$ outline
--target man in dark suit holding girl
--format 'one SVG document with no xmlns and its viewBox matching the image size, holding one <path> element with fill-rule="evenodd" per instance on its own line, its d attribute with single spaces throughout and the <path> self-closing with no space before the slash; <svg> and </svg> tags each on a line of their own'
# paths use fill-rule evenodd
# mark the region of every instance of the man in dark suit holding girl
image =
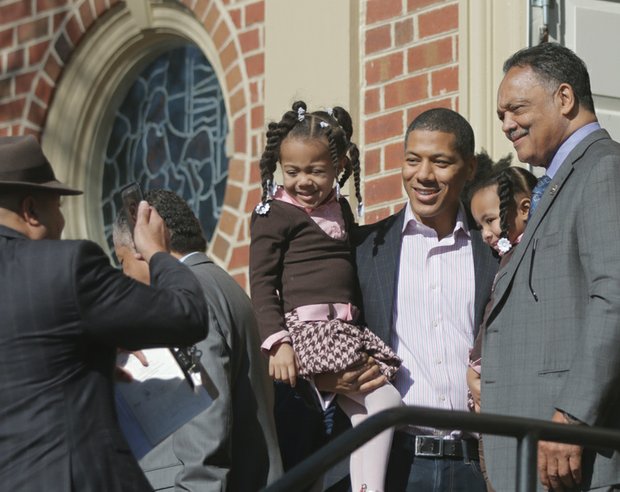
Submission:
<svg viewBox="0 0 620 492">
<path fill-rule="evenodd" d="M 393 347 L 404 362 L 394 384 L 400 390 L 404 404 L 467 411 L 466 373 L 468 354 L 478 330 L 498 262 L 471 222 L 459 198 L 466 182 L 473 177 L 476 167 L 473 130 L 467 121 L 456 112 L 441 107 L 424 112 L 415 119 L 407 129 L 402 170 L 403 184 L 409 200 L 402 210 L 382 221 L 360 228 L 356 235 L 356 259 L 365 319 L 370 329 Z M 396 431 L 388 469 L 386 491 L 418 490 L 486 491 L 486 487 L 479 465 L 476 439 L 454 430 L 445 431 L 411 426 L 405 431 Z M 374 369 L 367 365 L 354 372 L 342 373 L 316 382 L 320 388 L 338 391 L 369 390 L 381 381 Z"/>
</svg>

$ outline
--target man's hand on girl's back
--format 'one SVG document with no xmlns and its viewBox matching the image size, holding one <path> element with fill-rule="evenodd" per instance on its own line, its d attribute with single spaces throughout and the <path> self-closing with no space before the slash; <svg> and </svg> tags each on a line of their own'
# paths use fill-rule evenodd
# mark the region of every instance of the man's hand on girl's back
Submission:
<svg viewBox="0 0 620 492">
<path fill-rule="evenodd" d="M 381 372 L 379 367 L 374 359 L 368 356 L 366 360 L 339 373 L 325 373 L 314 376 L 316 386 L 321 391 L 346 394 L 348 393 L 369 392 L 386 384 L 387 379 Z"/>
</svg>

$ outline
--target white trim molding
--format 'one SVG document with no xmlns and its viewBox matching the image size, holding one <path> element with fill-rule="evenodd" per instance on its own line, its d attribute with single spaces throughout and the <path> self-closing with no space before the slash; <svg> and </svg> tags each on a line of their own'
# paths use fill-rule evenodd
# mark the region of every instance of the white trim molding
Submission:
<svg viewBox="0 0 620 492">
<path fill-rule="evenodd" d="M 496 114 L 496 93 L 503 76 L 502 67 L 505 60 L 516 51 L 527 46 L 528 0 L 459 0 L 459 86 L 460 90 L 459 110 L 470 122 L 474 130 L 478 149 L 485 148 L 495 160 L 513 150 L 502 132 Z"/>
<path fill-rule="evenodd" d="M 147 0 L 133 0 L 120 8 L 114 9 L 98 20 L 81 41 L 64 70 L 55 92 L 42 137 L 42 146 L 60 179 L 84 191 L 85 195 L 67 200 L 64 209 L 66 219 L 65 238 L 89 238 L 106 247 L 101 209 L 101 201 L 104 155 L 116 112 L 138 74 L 160 54 L 188 42 L 195 44 L 203 51 L 216 72 L 227 104 L 229 100 L 219 53 L 210 36 L 197 18 L 181 4 L 170 2 L 161 3 Z M 227 115 L 230 122 L 230 109 L 227 105 Z"/>
</svg>

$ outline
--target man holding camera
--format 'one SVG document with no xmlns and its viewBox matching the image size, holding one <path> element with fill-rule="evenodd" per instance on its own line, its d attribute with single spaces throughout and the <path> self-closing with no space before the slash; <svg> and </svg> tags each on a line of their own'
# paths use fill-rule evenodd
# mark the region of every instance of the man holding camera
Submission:
<svg viewBox="0 0 620 492">
<path fill-rule="evenodd" d="M 116 421 L 112 383 L 117 346 L 129 349 L 161 345 L 190 345 L 206 336 L 207 310 L 200 287 L 192 273 L 167 252 L 167 232 L 161 217 L 144 202 L 140 203 L 135 230 L 135 246 L 149 264 L 152 274 L 150 287 L 131 280 L 112 267 L 100 247 L 90 241 L 59 241 L 65 221 L 59 207 L 61 196 L 82 193 L 58 182 L 35 137 L 0 137 L 0 328 L 0 481 L 4 490 L 87 491 L 143 491 L 151 488 L 131 454 Z"/>
</svg>

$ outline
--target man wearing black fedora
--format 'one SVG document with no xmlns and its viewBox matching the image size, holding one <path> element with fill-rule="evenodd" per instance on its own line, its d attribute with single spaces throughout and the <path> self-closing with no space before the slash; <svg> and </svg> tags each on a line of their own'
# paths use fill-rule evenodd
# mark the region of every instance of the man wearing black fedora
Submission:
<svg viewBox="0 0 620 492">
<path fill-rule="evenodd" d="M 151 274 L 151 287 L 133 281 L 112 267 L 100 247 L 89 241 L 60 241 L 64 221 L 60 208 L 60 196 L 82 193 L 59 182 L 35 137 L 0 137 L 0 483 L 3 490 L 22 491 L 143 491 L 151 489 L 130 452 L 117 424 L 112 391 L 114 364 L 117 346 L 129 349 L 162 345 L 188 346 L 205 337 L 207 322 L 206 306 L 200 287 L 191 271 L 167 253 L 165 226 L 160 216 L 143 201 L 139 206 L 135 234 L 136 248 L 149 263 Z"/>
</svg>

